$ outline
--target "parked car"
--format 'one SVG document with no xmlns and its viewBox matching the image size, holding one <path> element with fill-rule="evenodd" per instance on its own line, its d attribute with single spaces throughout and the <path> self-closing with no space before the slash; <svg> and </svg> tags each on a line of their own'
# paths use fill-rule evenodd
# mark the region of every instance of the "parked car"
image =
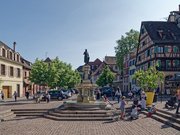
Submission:
<svg viewBox="0 0 180 135">
<path fill-rule="evenodd" d="M 113 93 L 113 88 L 111 87 L 102 87 L 101 89 L 100 87 L 101 95 L 101 96 L 106 95 L 107 97 L 111 97 Z"/>
<path fill-rule="evenodd" d="M 51 90 L 47 92 L 50 94 L 50 98 L 53 99 L 63 100 L 65 97 L 60 90 Z"/>
<path fill-rule="evenodd" d="M 70 90 L 62 89 L 61 88 L 61 93 L 67 97 L 65 98 L 68 98 L 72 96 L 72 94 Z"/>
<path fill-rule="evenodd" d="M 72 89 L 74 90 L 74 94 L 78 94 L 79 92 L 80 91 L 76 89 Z"/>
<path fill-rule="evenodd" d="M 36 101 L 36 102 L 45 101 L 46 100 L 46 96 L 45 91 L 36 91 L 38 92 L 33 95 L 33 99 L 37 100 Z"/>
</svg>

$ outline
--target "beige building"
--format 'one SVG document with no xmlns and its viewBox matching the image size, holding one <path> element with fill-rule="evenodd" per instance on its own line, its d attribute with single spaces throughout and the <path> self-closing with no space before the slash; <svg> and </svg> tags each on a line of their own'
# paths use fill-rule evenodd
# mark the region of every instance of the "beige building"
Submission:
<svg viewBox="0 0 180 135">
<path fill-rule="evenodd" d="M 23 95 L 23 75 L 22 77 L 23 70 L 23 66 L 21 62 L 20 57 L 21 57 L 19 53 L 15 51 L 15 47 L 16 43 L 14 41 L 13 48 L 14 49 L 12 49 L 2 42 L 0 40 L 0 78 L 1 82 L 0 89 L 3 91 L 5 98 L 11 98 L 13 95 L 14 91 L 16 91 L 19 97 Z"/>
</svg>

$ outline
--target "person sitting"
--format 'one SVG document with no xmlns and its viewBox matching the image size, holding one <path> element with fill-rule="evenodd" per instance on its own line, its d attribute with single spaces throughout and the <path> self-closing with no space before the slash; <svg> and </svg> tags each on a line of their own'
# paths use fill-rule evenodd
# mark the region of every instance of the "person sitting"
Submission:
<svg viewBox="0 0 180 135">
<path fill-rule="evenodd" d="M 142 109 L 146 109 L 146 95 L 144 91 L 142 91 L 141 96 L 141 105 Z"/>
<path fill-rule="evenodd" d="M 102 96 L 103 99 L 106 104 L 105 110 L 106 109 L 107 110 L 111 110 L 113 106 L 113 105 L 106 96 L 105 94 L 104 96 Z"/>
<path fill-rule="evenodd" d="M 133 97 L 133 93 L 130 91 L 128 94 L 128 95 L 130 99 L 130 101 Z"/>
<path fill-rule="evenodd" d="M 138 107 L 134 105 L 132 107 L 131 117 L 129 118 L 133 119 L 137 119 L 138 117 Z"/>
<path fill-rule="evenodd" d="M 173 97 L 169 97 L 171 98 L 166 102 L 165 107 L 166 108 L 170 107 L 168 106 L 176 108 L 176 96 L 171 96 Z"/>
<path fill-rule="evenodd" d="M 138 102 L 138 97 L 135 95 L 133 99 L 133 103 L 134 105 L 138 105 L 139 101 Z"/>
<path fill-rule="evenodd" d="M 156 113 L 156 110 L 155 105 L 154 103 L 150 109 L 148 109 L 148 112 L 147 117 L 151 117 L 152 115 L 152 114 Z"/>
</svg>

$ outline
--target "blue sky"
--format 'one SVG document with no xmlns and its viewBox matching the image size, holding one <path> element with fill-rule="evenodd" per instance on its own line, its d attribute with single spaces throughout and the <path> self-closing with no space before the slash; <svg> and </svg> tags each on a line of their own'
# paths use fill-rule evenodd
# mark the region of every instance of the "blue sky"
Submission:
<svg viewBox="0 0 180 135">
<path fill-rule="evenodd" d="M 139 30 L 140 28 L 141 21 L 166 21 L 162 18 L 168 17 L 170 11 L 174 10 L 178 10 L 179 0 L 108 0 L 0 0 L 0 40 L 12 48 L 12 44 L 15 40 L 17 43 L 16 49 L 23 57 L 32 62 L 37 58 L 41 59 L 45 59 L 46 55 L 51 58 L 55 58 L 57 56 L 63 61 L 71 64 L 75 68 L 83 64 L 83 53 L 86 48 L 90 55 L 90 62 L 98 58 L 102 60 L 106 55 L 111 56 L 115 55 L 114 48 L 117 45 L 116 42 L 126 32 L 132 29 Z"/>
</svg>

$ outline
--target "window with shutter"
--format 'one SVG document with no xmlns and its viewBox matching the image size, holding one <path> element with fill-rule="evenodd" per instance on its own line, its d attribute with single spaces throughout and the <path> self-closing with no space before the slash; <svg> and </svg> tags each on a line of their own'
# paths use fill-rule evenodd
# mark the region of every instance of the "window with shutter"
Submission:
<svg viewBox="0 0 180 135">
<path fill-rule="evenodd" d="M 175 67 L 179 67 L 179 60 L 174 60 L 174 62 L 173 62 L 175 66 Z"/>
<path fill-rule="evenodd" d="M 6 68 L 4 64 L 1 64 L 1 75 L 6 75 L 5 72 L 5 68 Z"/>
<path fill-rule="evenodd" d="M 178 47 L 177 46 L 173 46 L 173 52 L 176 53 L 178 52 Z"/>
<path fill-rule="evenodd" d="M 170 60 L 166 60 L 166 66 L 167 68 L 171 67 L 171 61 Z"/>
<path fill-rule="evenodd" d="M 14 75 L 14 69 L 11 65 L 9 69 L 10 69 L 10 76 L 13 77 Z"/>
<path fill-rule="evenodd" d="M 168 46 L 166 46 L 165 45 L 164 50 L 165 53 L 168 52 Z"/>
<path fill-rule="evenodd" d="M 154 53 L 158 53 L 158 46 L 155 46 L 154 49 Z"/>
</svg>

